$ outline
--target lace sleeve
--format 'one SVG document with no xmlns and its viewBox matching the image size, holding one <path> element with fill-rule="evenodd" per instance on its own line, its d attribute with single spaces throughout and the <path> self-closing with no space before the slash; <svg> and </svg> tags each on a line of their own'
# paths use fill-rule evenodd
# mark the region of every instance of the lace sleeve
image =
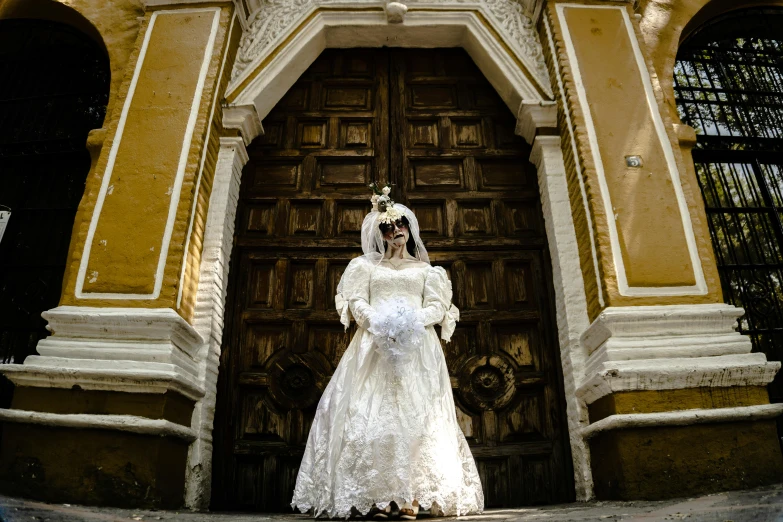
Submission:
<svg viewBox="0 0 783 522">
<path fill-rule="evenodd" d="M 371 263 L 360 257 L 352 260 L 346 268 L 338 285 L 335 301 L 336 308 L 340 316 L 340 321 L 347 330 L 353 318 L 361 328 L 368 328 L 369 320 L 373 314 L 373 310 L 369 303 L 369 281 L 372 268 Z"/>
<path fill-rule="evenodd" d="M 459 319 L 459 309 L 451 303 L 452 295 L 452 287 L 445 270 L 441 267 L 432 267 L 428 273 L 424 288 L 422 315 L 425 326 L 441 324 L 441 338 L 447 342 L 449 342 Z"/>
</svg>

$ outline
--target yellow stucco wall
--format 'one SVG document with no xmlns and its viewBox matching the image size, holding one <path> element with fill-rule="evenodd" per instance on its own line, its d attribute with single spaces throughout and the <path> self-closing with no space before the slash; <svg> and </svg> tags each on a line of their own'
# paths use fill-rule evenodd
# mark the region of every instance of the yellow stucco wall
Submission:
<svg viewBox="0 0 783 522">
<path fill-rule="evenodd" d="M 617 49 L 617 31 L 627 32 L 616 19 L 614 29 L 603 9 L 585 9 L 582 17 L 575 18 L 568 37 L 581 39 L 574 46 L 578 69 L 571 62 L 556 5 L 564 2 L 549 2 L 544 14 L 555 45 L 554 50 L 545 48 L 553 75 L 553 84 L 557 82 L 552 60 L 556 58 L 565 91 L 565 99 L 557 93 L 561 113 L 567 110 L 572 122 L 579 157 L 570 159 L 570 134 L 563 133 L 563 146 L 570 183 L 578 182 L 576 160 L 582 173 L 585 196 L 578 190 L 571 190 L 571 200 L 580 246 L 590 237 L 588 231 L 579 229 L 589 225 L 584 216 L 584 198 L 591 214 L 605 306 L 624 306 L 721 302 L 722 295 L 702 202 L 686 143 L 685 156 L 666 105 L 667 99 L 659 83 L 638 25 L 631 17 L 633 32 L 639 42 L 655 98 L 654 102 L 666 130 L 666 138 L 655 147 L 650 122 L 643 113 L 650 110 L 642 95 L 632 96 L 641 90 L 632 76 L 627 54 Z M 666 179 L 659 146 L 671 145 L 690 219 L 697 251 L 707 288 L 707 294 L 692 292 L 688 295 L 623 295 L 620 290 L 610 242 L 609 221 L 616 218 L 621 252 L 625 263 L 629 286 L 654 288 L 692 285 L 693 268 L 684 253 L 682 214 L 670 196 L 672 181 Z M 601 157 L 614 214 L 609 216 L 602 198 L 599 177 L 588 134 L 585 108 L 594 120 L 604 118 L 609 122 L 602 126 L 593 121 L 599 148 L 611 157 Z M 588 249 L 580 248 L 590 316 L 594 318 L 600 311 L 592 254 Z M 625 168 L 624 155 L 642 153 L 646 168 L 642 168 L 643 178 L 632 169 Z M 587 2 L 585 6 L 619 6 L 632 14 L 627 3 Z M 577 85 L 584 86 L 587 97 L 587 107 L 583 107 L 578 95 Z M 563 13 L 580 11 L 566 8 Z M 565 121 L 561 114 L 561 128 Z"/>
<path fill-rule="evenodd" d="M 682 223 L 683 217 L 677 206 L 675 193 L 661 142 L 658 138 L 631 42 L 620 10 L 571 7 L 564 11 L 578 60 L 581 65 L 581 78 L 590 106 L 590 110 L 617 226 L 621 252 L 629 286 L 687 286 L 695 284 L 694 268 L 691 262 Z M 638 155 L 643 161 L 642 167 L 627 167 L 624 157 Z"/>
<path fill-rule="evenodd" d="M 63 304 L 94 306 L 169 306 L 175 308 L 183 268 L 185 272 L 180 311 L 186 318 L 192 315 L 205 218 L 218 146 L 219 118 L 209 122 L 215 88 L 225 89 L 226 78 L 217 79 L 226 48 L 225 39 L 231 19 L 229 1 L 197 6 L 220 5 L 224 8 L 190 150 L 172 237 L 159 299 L 76 299 L 75 281 L 110 148 L 149 17 L 140 0 L 5 0 L 0 6 L 0 17 L 35 16 L 66 21 L 65 9 L 81 15 L 93 29 L 86 28 L 104 43 L 110 60 L 112 75 L 109 109 L 103 131 L 92 134 L 91 148 L 97 155 L 74 226 L 69 265 L 64 282 Z M 169 181 L 166 175 L 127 191 L 128 199 L 115 207 L 107 207 L 97 229 L 88 272 L 99 272 L 93 284 L 86 279 L 84 291 L 143 293 L 149 291 L 156 240 L 161 233 L 162 214 L 167 198 L 145 200 L 146 189 L 153 192 Z M 690 284 L 692 270 L 679 238 L 668 239 L 665 223 L 682 217 L 669 203 L 667 183 L 656 180 L 640 192 L 639 183 L 622 165 L 615 165 L 611 192 L 626 203 L 619 213 L 629 219 L 619 221 L 625 262 L 630 284 L 642 286 Z M 678 152 L 676 158 L 708 290 L 707 295 L 672 297 L 629 297 L 618 294 L 610 248 L 606 244 L 606 219 L 596 187 L 586 187 L 597 241 L 601 280 L 596 282 L 590 248 L 584 246 L 585 215 L 579 209 L 578 188 L 572 187 L 572 201 L 591 316 L 597 313 L 596 289 L 600 286 L 606 298 L 605 306 L 717 302 L 722 298 L 704 212 L 687 143 L 680 144 L 674 131 L 668 134 Z M 783 0 L 763 2 L 738 2 L 730 0 L 642 0 L 637 10 L 643 17 L 635 26 L 656 82 L 656 92 L 667 127 L 678 122 L 671 88 L 674 59 L 683 31 L 727 9 L 757 5 L 783 5 Z M 154 157 L 143 153 L 150 149 L 170 151 L 176 149 L 173 136 L 146 143 L 143 125 L 130 133 L 138 138 L 137 162 L 127 163 L 123 181 L 138 174 L 139 166 Z M 618 77 L 607 77 L 613 61 L 603 59 L 594 72 L 594 81 L 618 81 Z M 610 150 L 614 145 L 617 128 L 604 128 L 600 147 Z M 569 96 L 568 103 L 577 127 L 583 123 L 578 114 L 578 100 Z M 597 103 L 613 103 L 613 85 L 607 84 Z M 586 48 L 584 59 L 589 61 L 613 55 Z M 581 161 L 587 176 L 591 170 L 590 158 L 581 153 L 569 162 Z M 198 192 L 194 193 L 204 146 L 208 148 Z M 567 83 L 573 79 L 559 49 L 558 53 Z M 171 87 L 185 100 L 188 87 Z M 562 31 L 546 10 L 558 39 Z M 112 243 L 125 246 L 110 253 Z M 601 40 L 588 30 L 584 37 Z M 586 146 L 582 137 L 576 136 L 582 150 Z M 172 33 L 170 45 L 177 45 L 178 39 Z M 183 251 L 189 230 L 188 252 Z M 649 171 L 660 169 L 652 162 Z M 549 0 L 549 11 L 557 2 Z"/>
<path fill-rule="evenodd" d="M 200 180 L 197 184 L 197 194 L 192 204 L 196 207 L 192 209 L 193 222 L 184 265 L 184 272 L 182 280 L 181 298 L 177 310 L 186 320 L 191 320 L 195 311 L 203 244 L 210 199 L 218 156 L 220 149 L 220 136 L 228 133 L 222 127 L 221 95 L 227 90 L 230 77 L 230 71 L 238 49 L 242 32 L 238 21 L 235 17 L 229 30 L 227 38 L 227 47 L 222 64 L 223 70 L 220 74 L 217 97 L 213 100 L 215 104 L 212 108 L 212 118 L 206 141 L 206 148 Z"/>
<path fill-rule="evenodd" d="M 220 102 L 214 90 L 225 83 L 217 79 L 225 55 L 226 38 L 232 18 L 232 4 L 222 3 L 188 6 L 188 9 L 213 9 L 183 15 L 165 14 L 158 15 L 145 51 L 147 56 L 134 83 L 134 95 L 129 105 L 107 185 L 101 191 L 125 103 L 134 81 L 134 73 L 152 14 L 146 14 L 123 73 L 123 80 L 117 94 L 118 104 L 105 122 L 106 137 L 95 167 L 88 179 L 87 186 L 75 223 L 61 304 L 87 306 L 176 307 L 184 251 L 193 205 L 195 183 L 200 170 L 202 153 L 214 102 Z M 214 9 L 220 10 L 217 30 L 199 103 L 191 143 L 185 159 L 185 168 L 170 234 L 170 241 L 158 297 L 133 297 L 134 294 L 149 294 L 153 285 L 172 195 L 176 193 L 172 182 L 177 171 L 185 130 L 211 26 Z M 95 207 L 101 197 L 104 205 L 95 223 L 88 264 L 81 298 L 77 297 L 78 275 Z M 87 292 L 101 292 L 96 297 Z"/>
<path fill-rule="evenodd" d="M 174 195 L 183 144 L 186 140 L 191 110 L 197 92 L 204 54 L 210 41 L 210 31 L 216 12 L 203 10 L 196 12 L 170 13 L 157 16 L 146 49 L 123 125 L 112 140 L 117 143 L 116 156 L 109 158 L 110 184 L 102 206 L 91 246 L 84 288 L 84 293 L 151 294 L 154 290 L 158 260 L 161 254 L 161 240 L 166 230 L 170 201 Z"/>
</svg>

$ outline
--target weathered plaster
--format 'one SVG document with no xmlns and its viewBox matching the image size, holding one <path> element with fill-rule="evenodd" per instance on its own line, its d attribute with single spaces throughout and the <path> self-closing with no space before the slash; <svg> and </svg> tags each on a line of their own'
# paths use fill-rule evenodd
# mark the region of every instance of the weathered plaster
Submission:
<svg viewBox="0 0 783 522">
<path fill-rule="evenodd" d="M 195 434 L 191 429 L 169 421 L 160 419 L 151 419 L 128 415 L 118 415 L 104 414 L 100 415 L 84 414 L 61 414 L 45 412 L 24 411 L 13 409 L 0 409 L 0 421 L 58 427 L 103 429 L 149 435 L 172 436 L 191 442 L 195 439 Z"/>
<path fill-rule="evenodd" d="M 587 133 L 594 140 L 591 144 L 603 200 L 611 201 L 613 219 L 608 219 L 620 292 L 631 296 L 639 287 L 648 288 L 653 292 L 673 292 L 680 287 L 684 293 L 700 293 L 698 287 L 703 285 L 700 266 L 695 251 L 691 252 L 690 219 L 676 203 L 681 200 L 678 171 L 674 163 L 668 134 L 659 132 L 662 127 L 655 98 L 651 99 L 652 85 L 646 79 L 646 64 L 639 62 L 635 47 L 635 34 L 626 30 L 628 19 L 624 8 L 567 6 L 559 10 L 572 68 L 582 77 L 577 90 L 589 103 Z M 630 167 L 626 165 L 625 156 L 640 156 L 642 166 Z"/>
<path fill-rule="evenodd" d="M 697 409 L 652 413 L 616 414 L 591 424 L 582 431 L 583 438 L 589 439 L 603 432 L 614 430 L 633 428 L 653 428 L 665 426 L 687 426 L 697 424 L 707 424 L 725 422 L 752 421 L 773 419 L 783 413 L 783 404 L 768 404 L 741 407 L 708 409 Z"/>
<path fill-rule="evenodd" d="M 129 289 L 118 288 L 119 293 L 103 292 L 91 295 L 82 291 L 81 285 L 77 285 L 80 269 L 85 283 L 89 285 L 91 280 L 100 283 L 101 274 L 112 270 L 112 266 L 124 266 L 130 261 L 121 256 L 110 257 L 99 267 L 87 269 L 82 256 L 86 246 L 93 247 L 92 238 L 100 216 L 93 214 L 105 198 L 110 197 L 115 187 L 104 178 L 110 162 L 111 150 L 122 123 L 120 111 L 115 111 L 107 124 L 107 146 L 103 147 L 95 170 L 88 179 L 87 188 L 78 213 L 71 245 L 71 254 L 65 276 L 62 303 L 71 305 L 141 307 L 156 306 L 176 308 L 186 240 L 193 206 L 194 190 L 201 161 L 205 138 L 209 123 L 212 105 L 224 54 L 227 33 L 231 19 L 231 7 L 225 7 L 220 9 L 216 35 L 203 82 L 204 88 L 200 96 L 194 118 L 189 124 L 193 124 L 193 138 L 185 152 L 175 143 L 160 143 L 156 145 L 159 149 L 171 148 L 180 158 L 179 169 L 183 172 L 170 187 L 171 193 L 161 195 L 163 199 L 171 199 L 171 206 L 167 208 L 166 231 L 157 238 L 159 245 L 147 246 L 139 255 L 158 255 L 166 246 L 166 251 L 158 267 L 136 266 L 135 272 L 144 271 L 154 278 L 159 290 L 148 293 L 121 293 Z M 145 26 L 136 42 L 134 54 L 129 61 L 122 88 L 124 103 L 133 90 L 136 65 L 144 45 L 147 25 Z M 137 219 L 159 220 L 160 216 L 149 213 L 149 201 L 141 198 L 127 198 L 123 203 Z M 147 172 L 132 172 L 133 183 L 142 182 Z M 125 241 L 124 235 L 103 238 L 108 243 Z M 123 224 L 123 219 L 115 218 L 111 222 Z M 183 93 L 175 93 L 174 98 L 185 97 Z M 105 247 L 96 241 L 95 248 Z M 176 30 L 170 36 L 176 41 Z M 170 93 L 157 93 L 168 97 Z M 146 24 L 152 15 L 148 13 Z M 144 155 L 143 149 L 138 154 Z"/>
<path fill-rule="evenodd" d="M 654 420 L 667 424 L 640 428 L 628 427 L 600 432 L 590 439 L 591 452 L 595 458 L 594 472 L 597 498 L 604 500 L 615 499 L 631 500 L 682 497 L 735 489 L 744 489 L 766 484 L 779 483 L 783 467 L 774 421 L 755 414 L 739 415 L 737 421 L 725 420 L 717 422 L 682 424 L 678 422 L 670 424 L 672 416 L 660 417 Z M 657 519 L 670 518 L 652 516 Z"/>
<path fill-rule="evenodd" d="M 212 435 L 216 404 L 218 369 L 223 335 L 229 268 L 242 168 L 249 159 L 242 137 L 223 137 L 220 141 L 220 147 L 205 228 L 195 313 L 193 324 L 204 340 L 198 350 L 198 364 L 199 378 L 204 385 L 205 396 L 196 403 L 192 424 L 198 438 L 190 447 L 188 458 L 185 500 L 187 506 L 194 509 L 205 509 L 209 505 L 211 493 L 213 439 Z"/>
<path fill-rule="evenodd" d="M 551 36 L 547 51 L 557 62 L 556 72 L 559 72 L 563 87 L 558 93 L 558 99 L 572 124 L 576 151 L 572 160 L 565 154 L 567 167 L 582 173 L 568 176 L 585 184 L 581 194 L 572 188 L 571 197 L 577 232 L 581 243 L 590 235 L 581 229 L 592 222 L 595 245 L 594 259 L 600 264 L 601 282 L 606 306 L 662 305 L 692 303 L 711 303 L 720 301 L 720 286 L 711 245 L 700 217 L 703 213 L 703 205 L 692 189 L 690 179 L 681 180 L 682 209 L 698 217 L 680 221 L 687 227 L 693 226 L 694 256 L 702 265 L 707 291 L 678 291 L 676 287 L 667 287 L 654 281 L 647 281 L 634 296 L 624 291 L 618 277 L 617 254 L 609 239 L 613 237 L 611 224 L 616 219 L 614 206 L 608 211 L 599 182 L 597 161 L 592 153 L 593 145 L 587 130 L 590 123 L 585 117 L 584 102 L 578 95 L 583 80 L 570 58 L 562 21 L 556 12 L 560 2 L 548 6 L 543 26 Z M 662 138 L 662 144 L 667 147 L 671 146 L 673 157 L 670 162 L 676 166 L 675 171 L 688 177 L 683 164 L 681 151 L 668 114 L 662 108 L 663 97 L 655 75 L 650 66 L 643 49 L 640 49 L 649 76 L 653 97 L 636 110 L 645 110 L 648 103 L 660 116 L 665 134 Z M 587 101 L 590 107 L 601 106 L 614 107 L 616 101 L 608 89 Z M 579 248 L 586 284 L 592 279 L 586 257 L 589 253 Z M 595 318 L 601 308 L 593 299 L 590 291 L 588 297 L 591 318 Z M 646 235 L 643 229 L 628 240 L 633 243 L 644 241 Z M 660 217 L 641 224 L 650 229 L 661 226 Z M 627 134 L 632 136 L 639 121 L 626 114 L 631 130 Z M 673 206 L 676 202 L 662 201 L 656 196 L 656 203 L 666 208 Z M 630 23 L 633 29 L 632 38 L 639 38 L 639 33 L 635 23 Z M 651 206 L 649 210 L 655 216 L 655 208 Z M 623 5 L 602 3 L 601 7 L 608 5 Z M 607 57 L 612 57 L 613 53 L 605 53 Z M 578 219 L 581 212 L 586 217 Z"/>
<path fill-rule="evenodd" d="M 576 499 L 582 501 L 589 500 L 593 494 L 593 485 L 590 467 L 590 453 L 580 433 L 589 424 L 586 406 L 575 394 L 583 379 L 586 354 L 579 338 L 589 325 L 587 307 L 577 249 L 577 238 L 570 212 L 567 181 L 559 136 L 538 136 L 533 139 L 533 146 L 530 160 L 537 166 L 538 182 L 552 266 L 553 284 L 555 291 L 556 318 L 558 330 L 570 445 L 574 468 Z M 543 113 L 538 121 L 551 122 L 556 114 L 555 107 L 549 104 L 546 112 L 536 108 L 536 113 Z M 530 129 L 531 125 L 527 124 L 524 109 L 520 117 L 518 127 Z"/>
<path fill-rule="evenodd" d="M 211 60 L 220 14 L 218 8 L 153 13 L 140 56 L 111 147 L 95 212 L 92 219 L 76 285 L 77 298 L 98 298 L 121 294 L 131 298 L 156 298 L 162 285 L 162 269 L 166 260 L 172 215 L 178 202 L 208 65 Z M 113 265 L 124 266 L 122 271 L 109 269 Z"/>
</svg>

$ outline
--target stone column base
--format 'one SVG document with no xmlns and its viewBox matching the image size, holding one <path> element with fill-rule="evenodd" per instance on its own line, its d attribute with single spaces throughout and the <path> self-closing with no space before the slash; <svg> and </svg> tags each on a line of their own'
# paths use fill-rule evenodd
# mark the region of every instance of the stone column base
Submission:
<svg viewBox="0 0 783 522">
<path fill-rule="evenodd" d="M 618 429 L 599 433 L 588 441 L 591 453 L 595 496 L 602 500 L 654 500 L 682 497 L 729 490 L 743 489 L 780 482 L 783 477 L 783 464 L 774 420 L 746 421 Z"/>
<path fill-rule="evenodd" d="M 179 508 L 183 505 L 188 440 L 175 436 L 164 436 L 103 429 L 11 423 L 6 422 L 3 429 L 0 457 L 0 487 L 7 494 L 57 503 L 72 503 L 105 505 L 118 507 Z"/>
<path fill-rule="evenodd" d="M 751 353 L 751 340 L 735 331 L 736 321 L 745 311 L 728 305 L 709 305 L 606 308 L 581 337 L 588 356 L 585 377 L 576 394 L 587 406 L 590 424 L 581 431 L 589 445 L 596 498 L 621 500 L 672 498 L 770 484 L 783 480 L 783 462 L 774 419 L 783 412 L 783 404 L 770 404 L 766 386 L 780 369 L 780 363 L 767 361 L 763 353 Z"/>
<path fill-rule="evenodd" d="M 97 504 L 127 507 L 179 508 L 183 506 L 188 447 L 197 437 L 192 425 L 194 405 L 204 394 L 199 374 L 198 353 L 204 342 L 200 335 L 171 309 L 120 309 L 60 307 L 43 313 L 53 335 L 40 341 L 37 349 L 40 355 L 28 357 L 23 365 L 0 365 L 0 370 L 16 385 L 11 409 L 0 409 L 3 428 L 0 450 L 0 486 L 4 492 L 54 502 Z"/>
</svg>

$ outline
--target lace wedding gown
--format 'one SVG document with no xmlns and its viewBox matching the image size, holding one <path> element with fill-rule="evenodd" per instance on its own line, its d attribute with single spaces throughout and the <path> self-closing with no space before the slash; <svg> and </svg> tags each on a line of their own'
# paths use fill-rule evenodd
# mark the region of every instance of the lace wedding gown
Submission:
<svg viewBox="0 0 783 522">
<path fill-rule="evenodd" d="M 352 317 L 360 327 L 344 354 L 318 405 L 299 472 L 291 505 L 305 511 L 314 508 L 314 516 L 347 517 L 353 507 L 365 514 L 374 503 L 383 510 L 392 500 L 400 505 L 417 499 L 422 509 L 429 509 L 434 502 L 446 516 L 483 512 L 483 492 L 474 461 L 464 436 L 457 422 L 450 381 L 444 356 L 433 325 L 441 324 L 443 338 L 448 341 L 454 330 L 459 311 L 451 304 L 452 290 L 444 269 L 423 263 L 399 270 L 357 258 L 348 265 L 341 280 L 335 301 L 343 324 L 347 327 Z M 387 301 L 400 299 L 411 306 L 426 328 L 420 344 L 405 361 L 392 361 L 378 349 L 368 328 L 373 312 Z"/>
</svg>

